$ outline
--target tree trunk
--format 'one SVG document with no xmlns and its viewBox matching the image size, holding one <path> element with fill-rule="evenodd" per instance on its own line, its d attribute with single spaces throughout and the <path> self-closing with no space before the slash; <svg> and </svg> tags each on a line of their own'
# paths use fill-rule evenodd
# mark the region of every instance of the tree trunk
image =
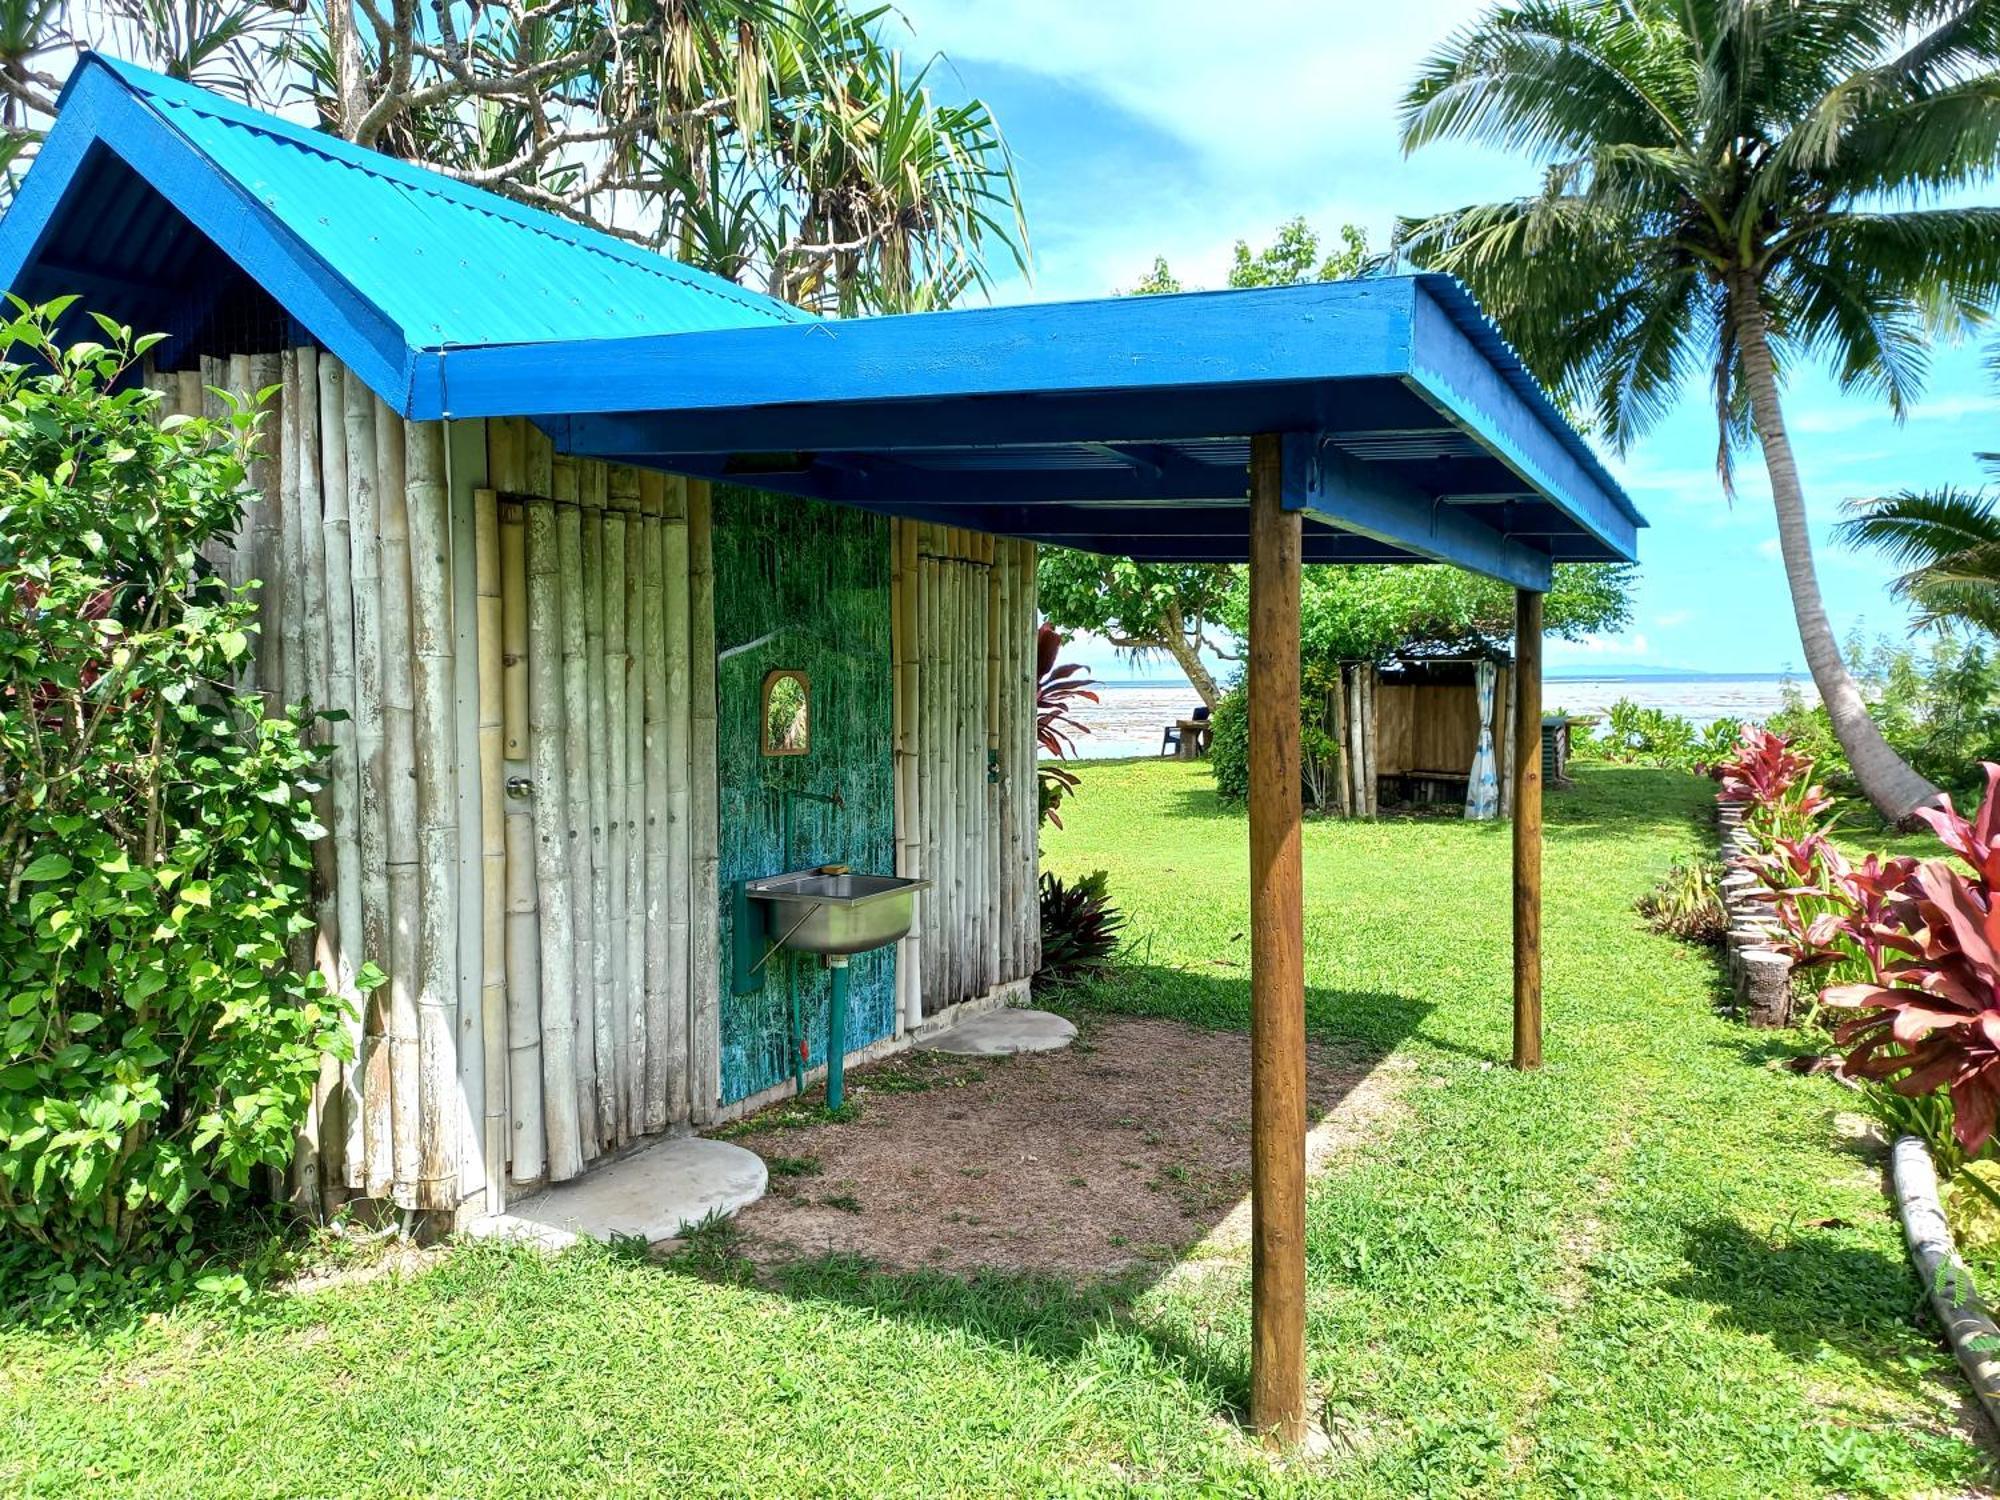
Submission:
<svg viewBox="0 0 2000 1500">
<path fill-rule="evenodd" d="M 1173 657 L 1207 707 L 1213 711 L 1219 703 L 1220 689 L 1200 656 L 1198 643 L 1190 640 L 1177 604 L 1168 608 L 1158 623 L 1158 634 L 1151 638 L 1130 638 L 1112 637 L 1112 644 L 1122 649 L 1164 649 Z"/>
<path fill-rule="evenodd" d="M 1884 818 L 1899 823 L 1918 807 L 1937 800 L 1940 791 L 1917 773 L 1886 743 L 1843 659 L 1824 608 L 1816 575 L 1802 490 L 1784 422 L 1759 290 L 1749 271 L 1732 272 L 1730 306 L 1747 392 L 1771 484 L 1781 551 L 1806 661 L 1835 731 L 1864 794 Z"/>
</svg>

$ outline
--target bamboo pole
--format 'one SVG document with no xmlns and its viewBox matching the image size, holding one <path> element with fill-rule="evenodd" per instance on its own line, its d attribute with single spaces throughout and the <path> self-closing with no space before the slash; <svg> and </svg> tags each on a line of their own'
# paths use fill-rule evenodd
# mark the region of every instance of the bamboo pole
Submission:
<svg viewBox="0 0 2000 1500">
<path fill-rule="evenodd" d="M 305 696 L 307 675 L 301 640 L 303 557 L 299 540 L 298 457 L 295 434 L 298 372 L 296 350 L 284 349 L 277 356 L 280 389 L 271 418 L 276 435 L 279 505 L 273 580 L 277 588 L 265 596 L 266 618 L 277 636 L 283 701 L 290 704 Z"/>
<path fill-rule="evenodd" d="M 1015 707 L 1012 663 L 1016 640 L 1016 616 L 1020 585 L 1017 544 L 1005 538 L 998 545 L 996 569 L 1001 579 L 993 690 L 994 737 L 1000 780 L 997 789 L 996 853 L 998 902 L 996 964 L 998 981 L 1009 981 L 1018 977 L 1018 830 L 1015 784 L 1019 771 L 1013 732 Z"/>
<path fill-rule="evenodd" d="M 365 876 L 360 857 L 360 773 L 355 717 L 357 710 L 352 553 L 345 420 L 345 371 L 336 359 L 323 353 L 317 362 L 323 581 L 325 595 L 328 667 L 328 708 L 341 715 L 330 724 L 332 752 L 328 762 L 334 820 L 330 826 L 336 869 L 337 945 L 334 949 L 338 991 L 353 1009 L 348 1021 L 350 1056 L 342 1071 L 341 1100 L 343 1182 L 352 1189 L 364 1186 L 365 1140 L 362 1070 L 365 1064 L 365 1010 L 353 981 L 361 963 Z"/>
<path fill-rule="evenodd" d="M 643 891 L 628 891 L 625 731 L 626 689 L 628 673 L 626 605 L 626 522 L 620 485 L 614 475 L 600 522 L 600 573 L 602 593 L 603 706 L 606 748 L 606 806 L 607 944 L 610 949 L 614 994 L 608 1006 L 609 1027 L 604 1044 L 615 1060 L 613 1075 L 616 1139 L 622 1144 L 642 1130 L 642 1118 L 633 1112 L 634 1075 L 643 1081 L 643 1054 L 635 1058 L 629 1045 L 632 1033 L 631 984 L 636 977 L 643 987 L 643 974 L 629 971 L 626 947 L 628 913 L 635 900 L 643 904 Z"/>
<path fill-rule="evenodd" d="M 990 991 L 1001 979 L 999 945 L 1002 920 L 1001 840 L 1000 723 L 1000 632 L 1005 605 L 1003 572 L 992 535 L 982 538 L 982 551 L 987 572 L 985 608 L 985 667 L 982 697 L 984 707 L 985 739 L 981 773 L 985 806 L 981 843 L 981 885 L 984 899 L 981 950 L 983 988 Z"/>
<path fill-rule="evenodd" d="M 281 634 L 278 624 L 282 506 L 278 452 L 281 440 L 276 397 L 253 409 L 260 414 L 257 443 L 249 475 L 259 497 L 250 524 L 247 550 L 242 551 L 244 580 L 258 582 L 259 629 L 250 681 L 274 703 L 282 700 Z M 280 385 L 279 356 L 272 352 L 232 359 L 233 372 L 240 360 L 241 374 L 239 388 L 253 404 L 264 392 Z"/>
<path fill-rule="evenodd" d="M 359 901 L 358 948 L 354 958 L 387 965 L 390 948 L 390 900 L 388 879 L 387 772 L 383 726 L 383 663 L 375 401 L 363 382 L 342 370 L 336 384 L 345 474 L 347 564 L 351 594 L 353 682 L 350 725 L 356 780 L 355 813 Z M 354 1067 L 356 1112 L 348 1130 L 347 1184 L 367 1192 L 371 1184 L 370 1163 L 379 1156 L 387 1161 L 389 1149 L 379 1138 L 389 1119 L 379 1102 L 388 1099 L 390 1059 L 384 1041 L 383 994 L 364 1001 L 364 1023 Z M 340 369 L 329 355 L 320 360 L 323 388 L 328 369 Z M 330 466 L 336 455 L 329 445 L 325 457 Z M 323 422 L 337 420 L 331 411 L 323 411 Z"/>
<path fill-rule="evenodd" d="M 409 423 L 405 427 L 405 494 L 409 535 L 411 619 L 420 900 L 418 1010 L 418 1208 L 455 1209 L 458 1204 L 458 1062 L 457 1049 L 459 895 L 456 725 L 450 551 L 450 518 L 442 423 Z"/>
<path fill-rule="evenodd" d="M 1041 930 L 1039 892 L 1039 782 L 1033 771 L 1038 748 L 1036 709 L 1037 700 L 1038 548 L 1032 541 L 1022 543 L 1024 576 L 1027 596 L 1023 616 L 1024 639 L 1020 661 L 1022 707 L 1020 716 L 1025 772 L 1023 779 L 1024 875 L 1026 896 L 1024 914 L 1026 951 L 1023 973 L 1030 976 L 1041 966 Z"/>
<path fill-rule="evenodd" d="M 606 699 L 604 523 L 606 469 L 602 463 L 585 460 L 576 465 L 579 485 L 581 564 L 586 685 L 585 724 L 588 759 L 589 845 L 591 872 L 591 997 L 587 1010 L 592 1022 L 597 1140 L 607 1149 L 619 1140 L 618 1022 L 622 983 L 623 930 L 613 940 L 611 900 L 613 881 L 610 841 L 609 730 Z"/>
<path fill-rule="evenodd" d="M 1249 685 L 1252 1056 L 1252 1289 L 1251 1426 L 1276 1445 L 1293 1446 L 1305 1437 L 1305 1086 L 1299 688 L 1300 517 L 1282 508 L 1281 440 L 1274 434 L 1254 438 L 1251 465 Z"/>
<path fill-rule="evenodd" d="M 316 711 L 332 707 L 329 680 L 328 601 L 321 493 L 318 351 L 304 346 L 296 352 L 297 418 L 294 434 L 298 455 L 297 495 L 303 604 L 302 635 L 309 644 L 306 653 L 307 698 Z M 313 853 L 315 874 L 316 964 L 332 991 L 343 994 L 339 964 L 338 841 L 332 834 L 315 842 Z M 323 1204 L 345 1182 L 340 1150 L 345 1135 L 341 1105 L 343 1067 L 329 1058 L 316 1087 L 319 1127 L 319 1188 Z M 314 800 L 316 820 L 329 831 L 337 827 L 335 790 L 331 774 L 321 780 Z M 331 737 L 325 720 L 314 727 L 314 741 L 325 745 Z"/>
<path fill-rule="evenodd" d="M 570 1085 L 576 1094 L 580 1144 L 585 1163 L 595 1159 L 601 1149 L 596 1116 L 596 1013 L 594 915 L 590 845 L 589 679 L 584 618 L 582 523 L 576 469 L 571 459 L 557 457 L 553 469 L 561 614 L 560 632 L 564 704 L 565 838 L 570 867 L 571 915 L 573 934 L 570 1003 L 573 1015 L 575 1074 Z"/>
<path fill-rule="evenodd" d="M 549 500 L 533 499 L 525 504 L 525 550 L 530 678 L 530 745 L 533 762 L 533 817 L 539 952 L 539 1021 L 541 1034 L 542 1092 L 548 1178 L 558 1182 L 577 1175 L 584 1167 L 576 1077 L 574 932 L 571 847 L 566 768 L 565 682 L 561 659 L 563 609 L 557 510 Z"/>
<path fill-rule="evenodd" d="M 954 653 L 956 592 L 956 568 L 947 555 L 941 555 L 937 566 L 938 586 L 937 630 L 932 647 L 939 668 L 935 712 L 935 731 L 938 748 L 938 806 L 937 829 L 940 878 L 934 888 L 938 891 L 938 1004 L 948 1006 L 960 999 L 956 978 L 957 926 L 959 910 L 956 862 L 956 756 L 952 712 L 956 697 L 956 662 Z"/>
<path fill-rule="evenodd" d="M 669 837 L 664 878 L 667 938 L 664 999 L 656 1019 L 664 1057 L 667 1119 L 675 1124 L 690 1118 L 696 1093 L 693 996 L 693 819 L 692 622 L 690 530 L 687 483 L 677 478 L 666 482 L 654 575 L 659 580 L 666 723 L 663 769 Z"/>
<path fill-rule="evenodd" d="M 692 1117 L 697 1125 L 712 1122 L 720 1099 L 720 1027 L 718 738 L 711 488 L 706 480 L 686 482 L 689 596 L 688 625 L 691 778 L 690 799 L 690 943 L 688 986 L 694 1023 L 689 1030 Z"/>
<path fill-rule="evenodd" d="M 1378 719 L 1377 696 L 1378 679 L 1376 665 L 1370 660 L 1362 665 L 1364 704 L 1364 743 L 1365 763 L 1364 782 L 1368 817 L 1374 820 L 1379 814 L 1379 796 Z"/>
<path fill-rule="evenodd" d="M 419 1035 L 422 891 L 418 865 L 418 817 L 410 548 L 404 426 L 398 414 L 379 403 L 376 414 L 377 517 L 379 533 L 385 806 L 385 842 L 390 926 L 386 1015 L 389 1087 L 369 1108 L 377 1123 L 370 1131 L 370 1196 L 388 1195 L 405 1208 L 418 1207 L 420 1054 Z"/>
<path fill-rule="evenodd" d="M 281 570 L 295 607 L 280 617 L 287 676 L 286 701 L 311 699 L 309 654 L 302 649 L 304 596 L 309 582 L 302 533 L 304 513 L 300 482 L 299 441 L 296 430 L 300 388 L 297 350 L 287 349 L 280 353 L 280 376 L 285 388 L 280 403 Z M 338 1062 L 325 1060 L 295 1137 L 290 1179 L 292 1203 L 303 1212 L 316 1215 L 322 1209 L 319 1176 L 324 1106 L 330 1075 L 337 1084 Z M 319 947 L 317 932 L 298 936 L 288 945 L 288 959 L 300 972 L 318 965 Z M 325 839 L 314 843 L 311 893 L 317 921 Z M 157 410 L 162 417 L 172 412 L 178 384 L 168 375 L 153 376 L 163 396 Z M 313 798 L 316 819 L 325 827 L 323 794 Z"/>
<path fill-rule="evenodd" d="M 646 921 L 650 898 L 648 854 L 652 839 L 644 754 L 644 711 L 646 674 L 654 668 L 646 654 L 645 626 L 646 532 L 641 510 L 643 482 L 636 471 L 628 469 L 614 474 L 614 491 L 621 499 L 625 525 L 623 609 L 625 638 L 623 721 L 615 731 L 622 738 L 626 785 L 625 905 L 620 917 L 623 925 L 627 1030 L 620 1044 L 626 1055 L 627 1116 L 635 1133 L 648 1132 L 646 1021 L 647 986 Z"/>
<path fill-rule="evenodd" d="M 1541 749 L 1543 617 L 1543 596 L 1534 590 L 1516 590 L 1515 658 L 1517 703 L 1514 746 L 1513 889 L 1514 980 L 1514 1067 L 1525 1070 L 1539 1068 L 1542 1060 L 1542 986 L 1541 931 L 1543 774 Z"/>
<path fill-rule="evenodd" d="M 685 1001 L 684 974 L 678 986 L 670 984 L 670 866 L 672 845 L 685 830 L 673 820 L 669 783 L 670 745 L 669 715 L 670 677 L 666 645 L 668 626 L 663 572 L 663 521 L 666 505 L 666 480 L 651 472 L 642 478 L 639 546 L 642 755 L 645 798 L 645 889 L 643 907 L 643 1002 L 634 1022 L 635 1057 L 641 1069 L 642 1127 L 649 1133 L 663 1128 L 673 1119 L 668 1102 L 674 1087 L 669 1061 L 670 1008 L 676 993 Z M 687 1020 L 684 1008 L 678 1028 L 684 1038 Z M 683 753 L 680 773 L 684 789 L 687 772 Z M 680 1071 L 684 1080 L 686 1069 L 684 1052 Z"/>
<path fill-rule="evenodd" d="M 958 965 L 961 978 L 961 998 L 973 998 L 979 994 L 978 963 L 980 901 L 977 847 L 982 800 L 977 783 L 982 739 L 976 683 L 983 677 L 983 630 L 978 623 L 978 603 L 983 602 L 984 590 L 970 556 L 964 556 L 959 566 L 956 716 L 958 755 L 958 884 L 960 896 L 960 920 L 957 937 Z M 962 555 L 971 551 L 971 537 L 961 536 Z"/>
<path fill-rule="evenodd" d="M 919 624 L 917 647 L 918 785 L 917 819 L 923 867 L 932 871 L 933 885 L 919 897 L 919 908 L 924 926 L 919 969 L 919 1006 L 924 1010 L 936 1008 L 930 1002 L 942 1003 L 939 957 L 944 949 L 942 916 L 947 902 L 942 873 L 939 804 L 943 792 L 937 772 L 938 751 L 935 707 L 942 695 L 936 624 L 939 601 L 940 564 L 930 551 L 919 554 L 917 605 Z M 917 529 L 923 541 L 929 543 L 931 526 L 921 523 Z"/>
<path fill-rule="evenodd" d="M 517 504 L 503 510 L 500 534 L 500 568 L 503 600 L 513 601 L 502 611 L 502 697 L 503 751 L 508 760 L 528 759 L 528 649 L 525 598 L 525 530 Z M 526 490 L 522 423 L 518 418 L 489 421 L 489 468 L 494 488 L 504 496 L 518 496 Z"/>
<path fill-rule="evenodd" d="M 915 879 L 918 861 L 913 830 L 916 800 L 913 737 L 915 647 L 907 608 L 915 590 L 913 539 L 916 523 L 901 519 L 891 519 L 892 574 L 891 593 L 892 653 L 892 754 L 897 875 Z M 922 1022 L 920 1008 L 913 1006 L 922 896 L 915 897 L 912 927 L 899 944 L 896 960 L 896 1032 L 899 1036 Z"/>
<path fill-rule="evenodd" d="M 507 1099 L 512 1181 L 523 1184 L 543 1177 L 545 1164 L 541 1044 L 540 967 L 537 906 L 535 816 L 529 799 L 510 800 L 504 823 L 506 898 L 504 980 L 506 987 Z M 507 500 L 497 507 L 500 530 L 502 641 L 518 640 L 521 646 L 522 688 L 526 689 L 527 644 L 526 517 L 520 500 Z M 523 723 L 520 750 L 525 757 L 531 737 Z M 510 557 L 518 567 L 510 572 Z"/>
<path fill-rule="evenodd" d="M 504 1208 L 510 1137 L 508 1019 L 506 948 L 508 897 L 502 690 L 503 604 L 501 582 L 498 492 L 483 487 L 474 492 L 474 550 L 478 669 L 478 752 L 480 773 L 482 938 L 480 975 L 485 1094 L 482 1139 L 489 1214 Z"/>
</svg>

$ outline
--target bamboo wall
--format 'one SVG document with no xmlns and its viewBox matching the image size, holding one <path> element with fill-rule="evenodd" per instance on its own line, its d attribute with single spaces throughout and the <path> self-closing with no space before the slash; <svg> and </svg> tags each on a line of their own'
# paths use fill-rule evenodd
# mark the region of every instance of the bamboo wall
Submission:
<svg viewBox="0 0 2000 1500">
<path fill-rule="evenodd" d="M 856 961 L 851 1046 L 907 1032 L 925 1017 L 1028 978 L 1039 962 L 1034 719 L 1034 547 L 761 495 L 730 502 L 762 516 L 761 556 L 787 558 L 810 587 L 760 595 L 733 526 L 727 532 L 729 638 L 718 653 L 714 501 L 706 484 L 558 456 L 528 422 L 405 423 L 330 356 L 304 346 L 150 377 L 169 411 L 218 411 L 210 385 L 248 394 L 275 387 L 252 477 L 262 497 L 211 563 L 233 582 L 262 581 L 260 638 L 245 679 L 266 692 L 333 711 L 317 730 L 329 753 L 315 811 L 330 835 L 313 846 L 312 929 L 293 950 L 354 1003 L 350 1059 L 324 1068 L 289 1176 L 294 1201 L 316 1213 L 355 1197 L 464 1218 L 498 1210 L 519 1187 L 567 1178 L 635 1139 L 728 1113 L 773 1069 L 768 1058 L 725 1079 L 725 1044 L 747 1021 L 722 1003 L 723 857 L 775 811 L 738 720 L 755 723 L 762 670 L 737 682 L 738 627 L 762 608 L 781 623 L 813 620 L 815 738 L 834 731 L 866 772 L 843 792 L 866 839 L 810 821 L 798 860 L 903 870 L 935 881 L 900 952 Z M 855 568 L 826 573 L 834 532 L 854 541 Z M 369 961 L 389 977 L 363 1004 L 355 980 Z M 754 774 L 763 800 L 722 796 Z M 823 1051 L 823 996 L 806 1029 Z"/>
<path fill-rule="evenodd" d="M 1375 771 L 1380 776 L 1392 776 L 1414 771 L 1468 774 L 1476 753 L 1480 728 L 1476 685 L 1470 684 L 1380 681 L 1376 693 L 1378 747 Z M 1499 667 L 1496 680 L 1494 720 L 1504 721 L 1510 688 L 1510 668 Z M 1504 767 L 1506 753 L 1499 745 L 1501 721 L 1487 726 L 1494 731 L 1496 751 Z"/>
<path fill-rule="evenodd" d="M 932 880 L 920 903 L 919 927 L 903 945 L 905 1025 L 1031 976 L 1041 957 L 1035 833 L 1038 825 L 1035 728 L 1035 558 L 1033 544 L 924 523 L 898 522 L 896 544 L 898 731 L 899 872 Z"/>
</svg>

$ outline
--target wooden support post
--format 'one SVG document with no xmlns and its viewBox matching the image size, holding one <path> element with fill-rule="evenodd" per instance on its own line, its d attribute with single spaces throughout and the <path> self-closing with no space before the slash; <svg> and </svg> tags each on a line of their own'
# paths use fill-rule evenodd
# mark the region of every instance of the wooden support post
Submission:
<svg viewBox="0 0 2000 1500">
<path fill-rule="evenodd" d="M 1542 888 L 1542 755 L 1541 750 L 1543 595 L 1522 588 L 1516 592 L 1516 694 L 1513 780 L 1514 1066 L 1521 1069 L 1539 1068 L 1542 1058 L 1541 892 Z"/>
<path fill-rule="evenodd" d="M 1300 759 L 1300 515 L 1282 507 L 1281 439 L 1262 434 L 1253 440 L 1250 475 L 1249 640 L 1252 1089 L 1252 1296 L 1251 1425 L 1275 1446 L 1295 1446 L 1306 1432 L 1304 1195 L 1306 1134 Z"/>
</svg>

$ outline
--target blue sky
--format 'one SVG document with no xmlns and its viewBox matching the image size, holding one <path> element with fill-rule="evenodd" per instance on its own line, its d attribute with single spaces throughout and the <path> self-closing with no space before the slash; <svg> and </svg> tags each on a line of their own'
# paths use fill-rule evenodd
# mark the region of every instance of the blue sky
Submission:
<svg viewBox="0 0 2000 1500">
<path fill-rule="evenodd" d="M 1324 0 L 1239 0 L 1229 7 L 1165 0 L 900 0 L 912 60 L 942 52 L 938 88 L 978 94 L 995 109 L 1017 158 L 1036 256 L 1033 283 L 1009 276 L 995 294 L 1007 301 L 1096 297 L 1130 286 L 1163 254 L 1188 286 L 1221 286 L 1235 239 L 1264 243 L 1282 220 L 1302 213 L 1326 234 L 1355 221 L 1381 244 L 1394 217 L 1533 188 L 1535 171 L 1517 159 L 1459 148 L 1434 148 L 1406 161 L 1396 144 L 1395 101 L 1426 51 L 1480 8 L 1462 0 L 1407 0 L 1394 6 L 1327 5 Z M 1724 502 L 1714 471 L 1715 433 L 1703 391 L 1627 455 L 1606 457 L 1652 525 L 1641 537 L 1642 571 L 1632 626 L 1616 639 L 1550 644 L 1550 670 L 1661 668 L 1756 672 L 1803 671 L 1759 458 L 1741 456 L 1735 505 Z M 1885 591 L 1888 569 L 1836 546 L 1826 534 L 1845 497 L 1981 478 L 1973 451 L 2000 448 L 2000 395 L 1984 375 L 1976 346 L 1937 350 L 1924 402 L 1900 428 L 1877 401 L 1843 396 L 1817 371 L 1794 382 L 1787 403 L 1815 530 L 1823 589 L 1837 629 L 1902 635 L 1906 616 Z M 1128 675 L 1106 649 L 1083 647 L 1100 671 Z"/>
</svg>

